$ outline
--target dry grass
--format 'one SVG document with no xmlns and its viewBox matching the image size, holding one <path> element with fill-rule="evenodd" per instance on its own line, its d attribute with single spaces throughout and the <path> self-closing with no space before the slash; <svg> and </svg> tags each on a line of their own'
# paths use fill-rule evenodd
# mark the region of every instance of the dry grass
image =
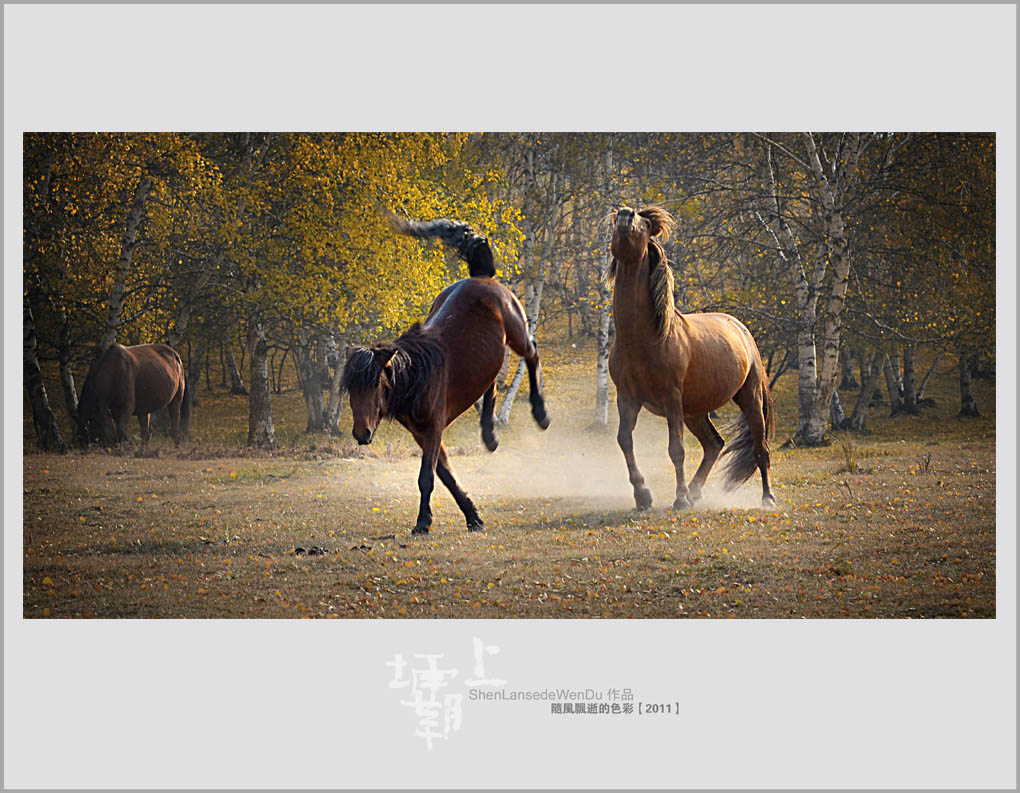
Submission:
<svg viewBox="0 0 1020 793">
<path fill-rule="evenodd" d="M 270 456 L 243 451 L 246 399 L 202 392 L 191 445 L 178 453 L 161 438 L 150 453 L 27 454 L 24 463 L 24 612 L 27 617 L 732 617 L 991 617 L 995 615 L 995 519 L 994 392 L 986 381 L 975 384 L 984 419 L 955 419 L 952 378 L 935 384 L 938 407 L 918 417 L 889 418 L 877 407 L 869 419 L 874 434 L 853 439 L 854 472 L 842 447 L 774 451 L 777 508 L 760 509 L 756 480 L 729 499 L 710 489 L 697 509 L 677 515 L 666 509 L 674 490 L 663 422 L 644 413 L 635 435 L 638 461 L 657 500 L 651 512 L 635 514 L 624 465 L 612 433 L 587 433 L 594 388 L 590 350 L 543 347 L 552 427 L 544 434 L 534 426 L 523 399 L 495 455 L 483 451 L 474 415 L 463 416 L 447 434 L 454 469 L 487 523 L 486 533 L 468 533 L 451 497 L 439 484 L 433 499 L 435 526 L 428 538 L 410 538 L 417 506 L 415 446 L 398 426 L 385 426 L 373 446 L 360 450 L 349 441 L 305 437 L 301 395 L 290 391 L 275 399 L 277 428 L 286 450 Z M 777 387 L 778 443 L 793 432 L 795 379 L 788 377 Z M 688 476 L 701 458 L 696 442 L 688 436 Z"/>
</svg>

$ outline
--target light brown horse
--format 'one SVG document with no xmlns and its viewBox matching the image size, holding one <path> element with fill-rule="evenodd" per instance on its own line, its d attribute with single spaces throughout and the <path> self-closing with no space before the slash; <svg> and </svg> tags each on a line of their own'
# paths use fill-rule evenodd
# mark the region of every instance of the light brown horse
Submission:
<svg viewBox="0 0 1020 793">
<path fill-rule="evenodd" d="M 127 441 L 127 425 L 132 415 L 138 416 L 142 445 L 146 445 L 150 437 L 150 414 L 164 407 L 168 409 L 172 435 L 176 445 L 187 437 L 190 421 L 190 404 L 182 361 L 178 353 L 166 344 L 149 344 L 127 347 L 115 343 L 91 366 L 82 388 L 76 432 L 78 446 L 86 446 L 92 441 L 112 446 Z"/>
<path fill-rule="evenodd" d="M 511 291 L 489 276 L 495 272 L 488 243 L 463 224 L 441 219 L 424 223 L 401 221 L 393 223 L 398 231 L 420 237 L 439 237 L 468 262 L 471 276 L 447 287 L 435 298 L 424 324 L 418 322 L 393 342 L 348 349 L 342 384 L 349 394 L 353 418 L 353 435 L 360 444 L 371 443 L 382 417 L 396 420 L 410 432 L 423 451 L 419 476 L 420 508 L 412 534 L 427 534 L 433 521 L 430 502 L 436 472 L 451 493 L 466 518 L 468 531 L 483 531 L 484 524 L 472 502 L 453 476 L 441 438 L 446 427 L 482 397 L 481 427 L 483 441 L 491 452 L 498 446 L 493 431 L 494 382 L 502 366 L 506 346 L 525 359 L 530 381 L 530 400 L 533 418 L 543 430 L 550 424 L 543 401 L 541 368 L 536 343 L 530 336 L 523 308 Z"/>
<path fill-rule="evenodd" d="M 733 488 L 750 478 L 756 467 L 761 473 L 764 505 L 775 504 L 769 485 L 770 441 L 774 428 L 773 400 L 759 351 L 748 329 L 734 317 L 721 313 L 681 314 L 674 304 L 672 272 L 657 237 L 665 239 L 676 221 L 662 208 L 653 206 L 637 212 L 625 206 L 610 214 L 613 231 L 611 250 L 613 257 L 607 276 L 614 284 L 613 306 L 617 333 L 610 353 L 609 370 L 616 387 L 619 418 L 618 443 L 624 453 L 638 511 L 651 507 L 652 497 L 634 460 L 632 432 L 641 408 L 667 419 L 669 439 L 668 450 L 676 471 L 675 509 L 687 508 L 700 497 L 703 486 L 725 443 L 707 415 L 732 399 L 743 413 L 742 429 L 724 453 L 733 453 L 726 471 L 726 487 Z M 702 444 L 704 456 L 688 490 L 684 475 L 683 428 L 685 424 Z"/>
</svg>

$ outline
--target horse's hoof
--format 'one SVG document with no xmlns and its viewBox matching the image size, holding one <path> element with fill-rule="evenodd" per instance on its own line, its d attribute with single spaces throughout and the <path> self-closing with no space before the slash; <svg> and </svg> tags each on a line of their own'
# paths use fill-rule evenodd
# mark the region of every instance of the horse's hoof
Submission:
<svg viewBox="0 0 1020 793">
<path fill-rule="evenodd" d="M 701 500 L 702 496 L 702 492 L 699 490 L 691 489 L 689 494 L 690 502 L 692 506 L 696 503 Z"/>
<path fill-rule="evenodd" d="M 469 532 L 485 532 L 485 527 L 484 523 L 481 518 L 477 517 L 475 519 L 467 523 L 467 528 Z"/>
<path fill-rule="evenodd" d="M 644 511 L 650 508 L 653 502 L 651 492 L 646 488 L 642 488 L 635 491 L 636 511 Z"/>
<path fill-rule="evenodd" d="M 771 493 L 763 496 L 762 501 L 762 505 L 766 507 L 773 507 L 776 505 L 776 501 L 773 495 Z"/>
<path fill-rule="evenodd" d="M 681 496 L 676 498 L 671 508 L 676 511 L 685 510 L 691 508 L 693 502 L 688 498 Z"/>
<path fill-rule="evenodd" d="M 543 412 L 541 416 L 534 416 L 536 422 L 540 428 L 540 429 L 545 430 L 549 427 L 550 423 L 550 418 L 547 413 Z"/>
<path fill-rule="evenodd" d="M 411 532 L 412 536 L 429 534 L 430 528 L 427 526 L 423 527 L 417 526 Z"/>
<path fill-rule="evenodd" d="M 483 440 L 486 447 L 489 452 L 494 452 L 498 447 L 498 440 L 494 437 L 490 438 L 484 438 Z"/>
</svg>

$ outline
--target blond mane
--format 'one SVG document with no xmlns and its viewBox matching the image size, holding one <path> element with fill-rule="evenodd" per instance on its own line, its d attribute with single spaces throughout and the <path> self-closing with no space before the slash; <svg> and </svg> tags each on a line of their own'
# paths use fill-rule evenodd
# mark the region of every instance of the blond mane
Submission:
<svg viewBox="0 0 1020 793">
<path fill-rule="evenodd" d="M 649 260 L 649 286 L 655 321 L 656 335 L 658 339 L 665 338 L 670 332 L 677 312 L 674 297 L 674 277 L 663 247 L 660 241 L 666 241 L 677 222 L 669 212 L 658 206 L 651 206 L 640 210 L 638 214 L 650 221 L 652 235 L 648 242 L 647 253 Z M 614 256 L 603 278 L 608 285 L 614 285 L 617 269 L 617 261 Z M 614 208 L 609 214 L 608 219 L 614 226 L 618 210 Z"/>
</svg>

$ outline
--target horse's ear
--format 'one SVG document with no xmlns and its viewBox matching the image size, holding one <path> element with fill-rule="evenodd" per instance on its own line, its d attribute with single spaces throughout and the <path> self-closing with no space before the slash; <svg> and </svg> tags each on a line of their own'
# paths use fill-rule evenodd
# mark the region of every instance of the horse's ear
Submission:
<svg viewBox="0 0 1020 793">
<path fill-rule="evenodd" d="M 359 348 L 353 345 L 346 347 L 345 354 L 345 361 L 349 361 Z"/>
<path fill-rule="evenodd" d="M 607 219 L 611 228 L 615 228 L 616 220 L 618 213 L 618 208 L 614 207 L 608 212 Z"/>
<path fill-rule="evenodd" d="M 387 349 L 376 349 L 372 351 L 376 362 L 380 369 L 388 367 L 392 358 L 396 351 L 395 349 Z"/>
</svg>

